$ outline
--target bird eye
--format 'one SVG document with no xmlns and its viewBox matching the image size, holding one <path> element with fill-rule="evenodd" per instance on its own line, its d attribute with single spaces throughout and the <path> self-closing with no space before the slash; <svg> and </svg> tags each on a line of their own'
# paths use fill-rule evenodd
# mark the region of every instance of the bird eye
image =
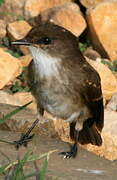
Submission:
<svg viewBox="0 0 117 180">
<path fill-rule="evenodd" d="M 49 37 L 46 37 L 39 39 L 37 43 L 40 44 L 45 44 L 46 45 L 51 44 L 51 40 L 52 41 Z"/>
</svg>

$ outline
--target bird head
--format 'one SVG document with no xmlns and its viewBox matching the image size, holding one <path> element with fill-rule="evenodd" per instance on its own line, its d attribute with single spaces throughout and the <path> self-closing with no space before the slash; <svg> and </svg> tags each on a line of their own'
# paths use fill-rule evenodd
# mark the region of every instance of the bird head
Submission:
<svg viewBox="0 0 117 180">
<path fill-rule="evenodd" d="M 47 24 L 43 24 L 33 27 L 26 36 L 25 38 L 12 42 L 12 44 L 17 45 L 24 45 L 29 46 L 29 48 L 32 54 L 34 49 L 39 49 L 43 50 L 50 55 L 54 57 L 62 57 L 67 56 L 71 53 L 74 53 L 76 49 L 78 46 L 77 37 L 72 34 L 71 32 L 60 26 L 56 25 L 52 23 L 45 23 Z"/>
</svg>

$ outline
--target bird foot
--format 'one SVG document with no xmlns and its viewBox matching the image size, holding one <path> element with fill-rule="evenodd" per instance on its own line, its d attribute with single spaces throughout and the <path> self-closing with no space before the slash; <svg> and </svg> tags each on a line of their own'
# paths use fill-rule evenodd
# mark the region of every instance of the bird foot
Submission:
<svg viewBox="0 0 117 180">
<path fill-rule="evenodd" d="M 61 152 L 58 154 L 63 155 L 64 155 L 63 158 L 66 159 L 71 158 L 75 158 L 77 154 L 77 144 L 75 144 L 70 148 L 72 149 L 68 152 Z"/>
<path fill-rule="evenodd" d="M 30 142 L 31 141 L 34 135 L 35 134 L 33 134 L 29 136 L 29 133 L 28 136 L 26 132 L 26 134 L 22 133 L 20 139 L 18 141 L 14 141 L 14 142 L 16 149 L 19 149 L 20 146 L 24 145 L 24 147 L 27 147 L 29 141 Z"/>
</svg>

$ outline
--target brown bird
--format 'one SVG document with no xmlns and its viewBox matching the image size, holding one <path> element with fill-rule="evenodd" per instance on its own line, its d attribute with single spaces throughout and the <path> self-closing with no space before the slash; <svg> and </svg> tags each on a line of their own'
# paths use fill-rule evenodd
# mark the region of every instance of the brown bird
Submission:
<svg viewBox="0 0 117 180">
<path fill-rule="evenodd" d="M 35 27 L 30 31 L 24 39 L 13 42 L 13 44 L 20 45 L 24 45 L 28 46 L 33 56 L 33 60 L 30 64 L 28 68 L 28 72 L 29 84 L 31 88 L 33 96 L 34 96 L 37 102 L 39 117 L 43 116 L 44 110 L 48 112 L 54 116 L 61 118 L 70 124 L 70 137 L 74 140 L 74 144 L 69 152 L 61 152 L 66 157 L 75 157 L 77 153 L 77 142 L 82 144 L 86 144 L 90 143 L 94 145 L 100 146 L 102 143 L 102 139 L 100 133 L 103 127 L 104 121 L 104 114 L 103 99 L 102 95 L 100 78 L 98 73 L 94 69 L 85 59 L 81 53 L 78 46 L 78 39 L 70 32 L 62 27 L 55 25 L 52 23 L 45 23 L 47 24 L 42 24 Z M 28 133 L 23 136 L 23 142 L 21 137 L 21 140 L 16 142 L 18 146 L 23 144 L 25 140 L 31 139 L 31 136 L 29 136 L 29 129 Z M 37 119 L 33 125 L 32 129 L 38 121 Z"/>
</svg>

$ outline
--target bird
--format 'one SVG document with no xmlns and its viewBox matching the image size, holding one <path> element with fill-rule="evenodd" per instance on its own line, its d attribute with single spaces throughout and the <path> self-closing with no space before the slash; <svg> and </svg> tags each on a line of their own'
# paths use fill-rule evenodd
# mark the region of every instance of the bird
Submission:
<svg viewBox="0 0 117 180">
<path fill-rule="evenodd" d="M 32 28 L 26 36 L 22 39 L 12 42 L 12 44 L 17 45 L 26 45 L 29 49 L 31 53 L 33 58 L 28 68 L 28 82 L 31 89 L 32 94 L 37 102 L 38 119 L 42 118 L 45 110 L 46 111 L 55 117 L 63 119 L 65 122 L 69 122 L 70 136 L 73 141 L 74 142 L 69 151 L 60 153 L 66 158 L 76 157 L 78 150 L 78 143 L 83 144 L 89 144 L 100 146 L 102 145 L 102 141 L 101 132 L 103 128 L 104 124 L 104 113 L 103 98 L 101 84 L 101 80 L 99 75 L 97 71 L 87 62 L 85 58 L 82 54 L 79 48 L 78 42 L 78 38 L 73 33 L 66 29 L 62 27 L 51 22 L 47 22 L 36 25 Z M 28 134 L 24 135 L 23 140 L 29 141 L 31 138 L 28 131 Z M 23 144 L 22 137 L 17 145 Z M 36 124 L 39 120 L 36 120 L 35 125 L 33 123 L 33 129 Z"/>
</svg>

